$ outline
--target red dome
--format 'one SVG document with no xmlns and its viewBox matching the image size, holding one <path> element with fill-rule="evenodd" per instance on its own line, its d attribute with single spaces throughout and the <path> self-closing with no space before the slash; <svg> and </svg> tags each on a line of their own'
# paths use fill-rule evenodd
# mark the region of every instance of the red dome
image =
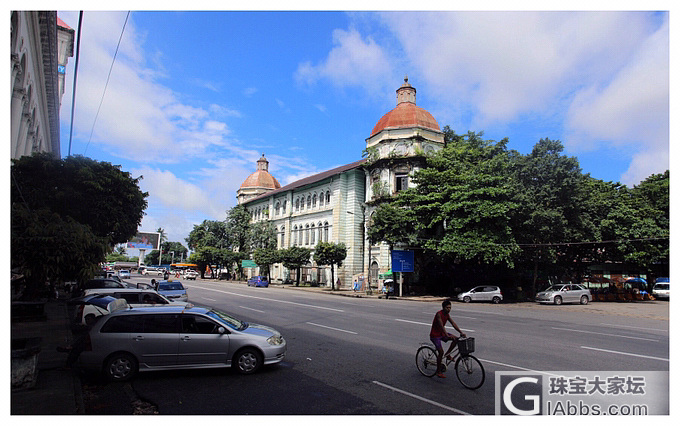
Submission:
<svg viewBox="0 0 680 426">
<path fill-rule="evenodd" d="M 419 127 L 430 129 L 439 132 L 441 131 L 437 122 L 429 112 L 421 108 L 410 102 L 402 102 L 382 117 L 375 126 L 371 134 L 371 137 L 386 129 L 406 128 Z"/>
<path fill-rule="evenodd" d="M 265 170 L 257 170 L 246 179 L 242 184 L 240 188 L 260 188 L 277 189 L 281 187 L 280 183 L 269 172 Z"/>
</svg>

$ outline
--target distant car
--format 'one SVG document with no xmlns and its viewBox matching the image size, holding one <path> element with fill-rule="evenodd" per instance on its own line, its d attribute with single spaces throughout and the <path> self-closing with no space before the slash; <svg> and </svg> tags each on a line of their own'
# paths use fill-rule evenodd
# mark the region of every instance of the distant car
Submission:
<svg viewBox="0 0 680 426">
<path fill-rule="evenodd" d="M 174 280 L 169 281 L 162 281 L 156 284 L 156 291 L 167 298 L 171 301 L 179 301 L 188 302 L 188 296 L 187 291 L 180 281 Z"/>
<path fill-rule="evenodd" d="M 121 270 L 118 272 L 118 276 L 122 279 L 130 279 L 130 271 L 128 270 Z"/>
<path fill-rule="evenodd" d="M 161 276 L 165 273 L 165 269 L 153 267 L 145 267 L 140 273 L 143 275 L 156 275 Z"/>
<path fill-rule="evenodd" d="M 265 365 L 280 363 L 285 358 L 286 342 L 279 332 L 269 327 L 241 321 L 224 312 L 214 309 L 197 307 L 185 308 L 177 306 L 136 308 L 114 312 L 98 321 L 89 332 L 88 346 L 79 356 L 80 365 L 86 370 L 102 371 L 110 381 L 127 381 L 140 371 L 192 368 L 208 368 L 231 367 L 241 374 L 252 374 Z"/>
<path fill-rule="evenodd" d="M 197 272 L 193 270 L 187 270 L 184 276 L 187 279 L 196 280 L 199 275 L 198 272 Z"/>
<path fill-rule="evenodd" d="M 248 280 L 248 286 L 263 287 L 268 287 L 269 283 L 266 277 L 262 276 L 254 276 Z"/>
<path fill-rule="evenodd" d="M 668 299 L 669 301 L 670 295 L 670 283 L 668 282 L 662 282 L 654 285 L 652 292 L 653 296 L 658 299 Z"/>
<path fill-rule="evenodd" d="M 535 298 L 535 301 L 541 303 L 552 303 L 558 305 L 565 303 L 579 303 L 586 306 L 592 299 L 592 295 L 590 290 L 579 284 L 557 284 L 551 286 L 545 290 L 538 293 Z"/>
<path fill-rule="evenodd" d="M 96 278 L 87 281 L 83 284 L 80 287 L 81 292 L 89 289 L 98 288 L 127 288 L 127 286 L 118 280 L 113 279 L 109 278 Z"/>
<path fill-rule="evenodd" d="M 500 303 L 503 299 L 502 293 L 499 287 L 495 286 L 478 286 L 468 291 L 458 294 L 458 300 L 468 303 L 474 301 L 479 301 L 492 302 L 496 304 Z"/>
</svg>

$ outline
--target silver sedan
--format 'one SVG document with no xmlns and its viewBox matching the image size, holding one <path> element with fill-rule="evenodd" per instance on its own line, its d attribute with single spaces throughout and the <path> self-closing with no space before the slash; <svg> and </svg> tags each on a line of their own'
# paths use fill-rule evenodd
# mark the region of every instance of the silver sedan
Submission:
<svg viewBox="0 0 680 426">
<path fill-rule="evenodd" d="M 552 303 L 560 306 L 563 303 L 579 303 L 584 305 L 589 303 L 593 299 L 590 290 L 579 284 L 556 284 L 537 294 L 534 301 L 541 303 Z"/>
</svg>

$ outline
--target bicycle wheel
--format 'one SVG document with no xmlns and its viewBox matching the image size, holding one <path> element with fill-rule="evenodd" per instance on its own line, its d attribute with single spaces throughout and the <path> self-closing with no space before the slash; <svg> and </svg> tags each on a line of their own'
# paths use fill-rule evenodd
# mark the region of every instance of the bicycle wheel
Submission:
<svg viewBox="0 0 680 426">
<path fill-rule="evenodd" d="M 428 346 L 422 346 L 417 350 L 416 357 L 416 364 L 418 369 L 424 376 L 431 377 L 435 375 L 437 371 L 437 356 L 435 350 Z"/>
<path fill-rule="evenodd" d="M 485 371 L 480 361 L 475 356 L 470 355 L 459 358 L 456 362 L 455 365 L 456 376 L 462 385 L 469 389 L 477 389 L 483 385 L 485 378 Z"/>
</svg>

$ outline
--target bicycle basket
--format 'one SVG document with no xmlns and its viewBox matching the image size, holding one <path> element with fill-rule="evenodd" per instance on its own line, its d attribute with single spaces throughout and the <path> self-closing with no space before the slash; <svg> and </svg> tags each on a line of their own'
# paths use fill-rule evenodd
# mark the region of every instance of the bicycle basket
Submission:
<svg viewBox="0 0 680 426">
<path fill-rule="evenodd" d="M 472 337 L 469 338 L 463 339 L 458 340 L 458 343 L 457 343 L 460 354 L 463 356 L 467 355 L 475 351 L 475 339 Z"/>
</svg>

